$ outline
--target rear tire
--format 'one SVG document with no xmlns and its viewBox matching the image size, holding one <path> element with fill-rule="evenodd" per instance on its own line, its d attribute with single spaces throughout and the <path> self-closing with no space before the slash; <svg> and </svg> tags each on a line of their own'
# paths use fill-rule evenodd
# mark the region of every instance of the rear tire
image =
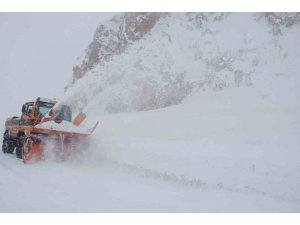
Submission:
<svg viewBox="0 0 300 225">
<path fill-rule="evenodd" d="M 8 131 L 6 131 L 3 136 L 2 150 L 4 154 L 5 153 L 12 154 L 14 151 L 15 147 L 15 143 L 11 140 L 10 140 L 9 136 Z"/>
<path fill-rule="evenodd" d="M 8 148 L 7 137 L 6 139 L 7 133 L 7 131 L 6 131 L 3 136 L 2 149 L 2 151 L 3 153 L 7 153 Z"/>
</svg>

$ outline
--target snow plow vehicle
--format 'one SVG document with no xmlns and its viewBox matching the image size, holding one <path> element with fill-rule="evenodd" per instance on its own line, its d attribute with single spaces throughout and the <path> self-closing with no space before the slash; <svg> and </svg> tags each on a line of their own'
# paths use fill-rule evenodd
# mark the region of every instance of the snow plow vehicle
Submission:
<svg viewBox="0 0 300 225">
<path fill-rule="evenodd" d="M 51 142 L 51 148 L 56 158 L 63 160 L 78 150 L 77 148 L 79 144 L 85 142 L 88 136 L 93 133 L 98 124 L 98 122 L 90 129 L 86 128 L 81 125 L 87 116 L 81 112 L 72 120 L 72 114 L 71 107 L 65 104 L 46 98 L 40 97 L 33 101 L 23 104 L 21 117 L 17 117 L 15 116 L 7 119 L 5 123 L 5 131 L 3 137 L 2 149 L 3 153 L 12 153 L 16 152 L 16 157 L 22 159 L 24 163 L 29 161 L 42 159 L 44 155 L 44 151 L 47 145 Z"/>
</svg>

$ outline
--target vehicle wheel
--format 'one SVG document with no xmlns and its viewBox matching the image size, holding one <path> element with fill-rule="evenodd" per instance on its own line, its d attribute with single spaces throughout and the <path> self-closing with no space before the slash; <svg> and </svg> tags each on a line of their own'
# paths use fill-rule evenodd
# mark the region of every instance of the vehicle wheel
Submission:
<svg viewBox="0 0 300 225">
<path fill-rule="evenodd" d="M 15 148 L 15 144 L 13 142 L 9 142 L 8 145 L 7 153 L 12 154 L 14 152 Z"/>
<path fill-rule="evenodd" d="M 4 134 L 3 138 L 2 149 L 3 153 L 7 153 L 12 154 L 14 152 L 15 146 L 14 142 L 11 142 L 9 138 L 9 137 L 7 130 Z"/>
<path fill-rule="evenodd" d="M 23 145 L 25 136 L 20 136 L 19 140 L 17 144 L 16 151 L 16 157 L 20 159 L 22 159 L 23 153 Z"/>
<path fill-rule="evenodd" d="M 28 162 L 31 158 L 33 148 L 33 144 L 34 142 L 31 137 L 25 137 L 23 143 L 22 154 L 22 158 L 24 163 Z"/>
<path fill-rule="evenodd" d="M 3 136 L 2 149 L 3 153 L 7 153 L 8 148 L 7 135 L 7 131 L 6 131 Z"/>
</svg>

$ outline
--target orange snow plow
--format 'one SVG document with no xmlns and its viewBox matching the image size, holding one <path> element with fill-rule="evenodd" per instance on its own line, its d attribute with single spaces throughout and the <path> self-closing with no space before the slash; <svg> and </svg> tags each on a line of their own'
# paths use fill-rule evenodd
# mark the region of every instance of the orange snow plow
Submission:
<svg viewBox="0 0 300 225">
<path fill-rule="evenodd" d="M 64 159 L 87 147 L 88 143 L 87 140 L 88 136 L 92 134 L 98 125 L 98 121 L 91 129 L 86 128 L 81 125 L 87 116 L 83 113 L 79 113 L 73 121 L 71 109 L 68 105 L 62 104 L 57 104 L 56 100 L 52 100 L 45 98 L 38 98 L 36 101 L 28 102 L 22 106 L 22 113 L 21 117 L 16 117 L 8 118 L 5 123 L 5 130 L 3 138 L 2 149 L 3 153 L 12 153 L 16 151 L 16 157 L 22 159 L 24 163 L 33 160 L 38 160 L 44 157 L 45 149 L 48 148 L 50 142 L 52 154 L 53 152 L 57 159 Z"/>
</svg>

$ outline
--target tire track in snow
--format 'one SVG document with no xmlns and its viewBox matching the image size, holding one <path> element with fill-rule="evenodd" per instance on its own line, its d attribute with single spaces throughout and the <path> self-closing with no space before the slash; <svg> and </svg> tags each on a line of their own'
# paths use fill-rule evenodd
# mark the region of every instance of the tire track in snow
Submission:
<svg viewBox="0 0 300 225">
<path fill-rule="evenodd" d="M 243 187 L 231 187 L 225 185 L 221 182 L 214 184 L 210 184 L 198 178 L 191 178 L 184 175 L 180 175 L 169 172 L 164 172 L 153 169 L 143 167 L 139 165 L 120 162 L 109 158 L 101 158 L 100 160 L 102 165 L 110 168 L 118 170 L 123 172 L 141 177 L 147 179 L 151 179 L 175 184 L 180 185 L 188 186 L 192 188 L 196 188 L 209 191 L 228 191 L 233 193 L 244 194 L 250 194 L 263 196 L 268 197 L 279 200 L 286 201 L 295 202 L 300 204 L 300 198 L 293 198 L 285 197 L 278 195 L 271 194 L 264 191 L 258 190 L 257 188 L 247 185 Z"/>
</svg>

